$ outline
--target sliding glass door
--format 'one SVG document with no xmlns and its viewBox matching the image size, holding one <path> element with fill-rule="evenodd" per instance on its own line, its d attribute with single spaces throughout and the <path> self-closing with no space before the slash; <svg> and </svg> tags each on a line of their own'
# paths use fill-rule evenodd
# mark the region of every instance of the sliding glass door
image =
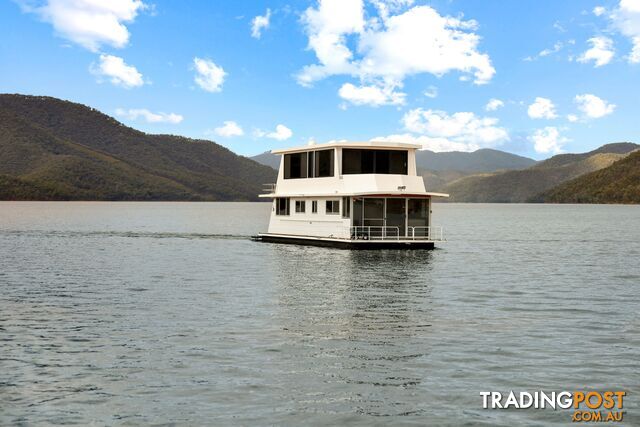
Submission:
<svg viewBox="0 0 640 427">
<path fill-rule="evenodd" d="M 390 237 L 398 236 L 403 237 L 413 235 L 423 237 L 428 235 L 429 215 L 429 199 L 388 198 L 362 198 L 354 197 L 353 202 L 352 225 L 358 227 L 371 227 L 370 232 L 371 237 L 382 237 L 382 227 L 386 227 L 385 236 Z M 364 231 L 368 233 L 370 228 L 357 230 L 359 232 Z"/>
<path fill-rule="evenodd" d="M 402 198 L 388 198 L 386 201 L 386 226 L 391 228 L 387 228 L 387 235 L 392 236 L 392 235 L 406 236 L 406 199 Z M 397 227 L 397 235 L 396 233 L 396 229 L 390 227 Z"/>
</svg>

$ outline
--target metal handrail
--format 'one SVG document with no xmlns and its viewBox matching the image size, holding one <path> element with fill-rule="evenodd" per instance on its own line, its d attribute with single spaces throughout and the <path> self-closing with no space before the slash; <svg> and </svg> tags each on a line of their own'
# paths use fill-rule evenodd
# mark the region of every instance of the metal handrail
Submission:
<svg viewBox="0 0 640 427">
<path fill-rule="evenodd" d="M 350 233 L 351 239 L 362 240 L 387 240 L 391 239 L 396 240 L 400 240 L 400 236 L 399 227 L 395 226 L 352 226 L 350 229 Z M 392 234 L 388 232 L 392 230 Z"/>
<path fill-rule="evenodd" d="M 263 192 L 270 193 L 268 194 L 275 193 L 276 189 L 276 183 L 264 183 L 263 186 Z"/>
<path fill-rule="evenodd" d="M 443 228 L 440 226 L 436 227 L 422 226 L 409 226 L 408 228 L 409 230 L 408 237 L 413 240 L 420 239 L 425 239 L 433 241 L 444 241 Z M 416 236 L 416 231 L 418 232 Z"/>
<path fill-rule="evenodd" d="M 439 226 L 432 227 L 426 226 L 409 226 L 407 232 L 407 236 L 400 236 L 400 227 L 394 226 L 351 226 L 349 229 L 349 238 L 352 240 L 411 240 L 444 241 L 443 227 Z"/>
</svg>

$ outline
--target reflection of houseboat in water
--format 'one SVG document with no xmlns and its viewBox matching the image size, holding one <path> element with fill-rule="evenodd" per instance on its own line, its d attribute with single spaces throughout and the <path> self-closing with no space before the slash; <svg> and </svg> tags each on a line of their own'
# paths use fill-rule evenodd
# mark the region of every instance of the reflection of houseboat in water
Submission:
<svg viewBox="0 0 640 427">
<path fill-rule="evenodd" d="M 449 197 L 445 194 L 426 192 L 423 179 L 417 172 L 415 154 L 420 145 L 400 143 L 362 142 L 334 142 L 330 143 L 272 151 L 282 155 L 276 184 L 268 184 L 268 193 L 259 196 L 274 199 L 268 231 L 257 236 L 261 241 L 355 248 L 433 248 L 435 242 L 444 241 L 442 227 L 432 227 L 431 207 L 432 197 Z"/>
</svg>

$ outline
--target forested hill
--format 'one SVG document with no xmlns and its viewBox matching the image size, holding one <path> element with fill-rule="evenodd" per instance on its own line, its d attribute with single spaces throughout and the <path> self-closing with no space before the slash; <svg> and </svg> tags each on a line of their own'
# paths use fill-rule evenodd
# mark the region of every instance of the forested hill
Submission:
<svg viewBox="0 0 640 427">
<path fill-rule="evenodd" d="M 257 200 L 263 183 L 275 182 L 276 171 L 237 154 L 213 142 L 170 135 L 152 135 L 135 130 L 92 108 L 79 104 L 48 97 L 0 94 L 0 199 L 9 200 Z"/>
<path fill-rule="evenodd" d="M 538 196 L 538 201 L 556 203 L 599 203 L 640 204 L 640 151 L 634 151 L 633 153 L 607 167 L 591 173 L 586 174 L 558 186 Z"/>
</svg>

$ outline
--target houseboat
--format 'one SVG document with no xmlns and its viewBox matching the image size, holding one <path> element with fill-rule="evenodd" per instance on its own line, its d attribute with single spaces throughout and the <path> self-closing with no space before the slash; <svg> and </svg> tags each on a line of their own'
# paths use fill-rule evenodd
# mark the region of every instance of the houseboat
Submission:
<svg viewBox="0 0 640 427">
<path fill-rule="evenodd" d="M 442 227 L 432 226 L 431 204 L 434 197 L 448 197 L 448 194 L 426 192 L 423 177 L 417 175 L 416 152 L 420 145 L 388 142 L 332 142 L 288 149 L 273 150 L 272 154 L 281 155 L 277 183 L 268 185 L 261 197 L 273 199 L 268 232 L 258 234 L 257 239 L 267 242 L 288 243 L 349 248 L 433 248 L 435 243 L 444 240 Z"/>
</svg>

